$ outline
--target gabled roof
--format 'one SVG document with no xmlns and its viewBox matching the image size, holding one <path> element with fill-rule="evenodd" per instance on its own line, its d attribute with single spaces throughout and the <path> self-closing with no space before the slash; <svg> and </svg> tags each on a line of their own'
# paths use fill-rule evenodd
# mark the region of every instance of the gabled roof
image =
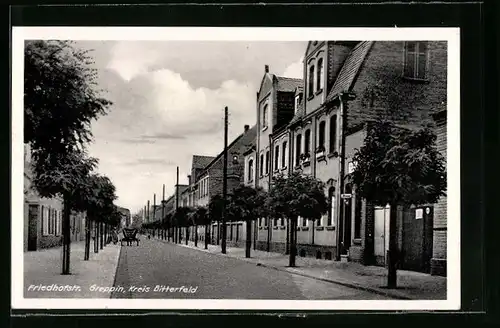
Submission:
<svg viewBox="0 0 500 328">
<path fill-rule="evenodd" d="M 278 76 L 274 75 L 277 81 L 277 91 L 284 92 L 295 92 L 296 88 L 303 85 L 303 80 L 301 79 L 285 77 Z"/>
<path fill-rule="evenodd" d="M 193 155 L 192 167 L 196 169 L 202 169 L 206 167 L 215 157 L 211 156 Z"/>
<path fill-rule="evenodd" d="M 290 122 L 289 125 L 293 125 L 294 123 L 298 121 L 305 115 L 304 98 L 303 96 L 299 104 L 296 112 L 294 116 Z"/>
<path fill-rule="evenodd" d="M 365 59 L 367 54 L 373 45 L 374 41 L 365 41 L 360 43 L 352 50 L 350 54 L 345 61 L 332 88 L 329 93 L 326 99 L 326 103 L 331 101 L 338 95 L 343 92 L 349 92 L 352 88 L 361 66 Z"/>
</svg>

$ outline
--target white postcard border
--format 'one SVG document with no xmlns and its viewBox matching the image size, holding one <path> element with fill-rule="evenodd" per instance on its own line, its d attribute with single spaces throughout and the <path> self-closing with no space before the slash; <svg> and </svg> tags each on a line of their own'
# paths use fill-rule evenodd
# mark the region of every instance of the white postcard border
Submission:
<svg viewBox="0 0 500 328">
<path fill-rule="evenodd" d="M 12 164 L 11 189 L 12 257 L 11 266 L 12 280 L 11 293 L 13 309 L 168 309 L 275 310 L 459 310 L 461 298 L 460 255 L 460 71 L 460 28 L 265 28 L 201 27 L 12 27 Z M 302 301 L 280 300 L 239 300 L 131 299 L 29 299 L 23 297 L 23 182 L 23 148 L 24 42 L 28 39 L 109 40 L 160 40 L 267 41 L 350 40 L 435 40 L 448 41 L 447 118 L 447 300 L 412 300 L 368 301 L 348 300 L 336 301 L 310 300 Z"/>
</svg>

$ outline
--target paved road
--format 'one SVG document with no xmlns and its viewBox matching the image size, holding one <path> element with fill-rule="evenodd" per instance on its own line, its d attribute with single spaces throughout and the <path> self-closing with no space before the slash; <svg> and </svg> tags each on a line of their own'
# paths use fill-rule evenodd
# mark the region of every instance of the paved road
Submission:
<svg viewBox="0 0 500 328">
<path fill-rule="evenodd" d="M 169 298 L 214 299 L 253 299 L 322 300 L 329 299 L 362 300 L 389 299 L 382 296 L 351 288 L 291 274 L 256 265 L 237 259 L 204 252 L 155 240 L 143 240 L 140 246 L 126 246 L 122 247 L 114 285 L 117 290 L 111 294 L 112 298 Z M 163 291 L 155 291 L 155 287 L 160 288 L 164 287 Z M 169 288 L 179 288 L 173 290 Z"/>
</svg>

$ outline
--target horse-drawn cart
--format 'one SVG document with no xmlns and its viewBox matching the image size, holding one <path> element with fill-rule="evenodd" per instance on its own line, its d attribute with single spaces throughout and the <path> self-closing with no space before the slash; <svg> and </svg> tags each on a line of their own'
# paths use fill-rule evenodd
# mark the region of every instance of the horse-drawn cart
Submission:
<svg viewBox="0 0 500 328">
<path fill-rule="evenodd" d="M 123 228 L 122 233 L 123 233 L 123 237 L 121 240 L 121 244 L 123 247 L 123 242 L 127 242 L 127 246 L 131 246 L 132 244 L 132 242 L 136 242 L 137 246 L 139 246 L 139 241 L 140 241 L 137 237 L 138 232 L 137 229 Z"/>
</svg>

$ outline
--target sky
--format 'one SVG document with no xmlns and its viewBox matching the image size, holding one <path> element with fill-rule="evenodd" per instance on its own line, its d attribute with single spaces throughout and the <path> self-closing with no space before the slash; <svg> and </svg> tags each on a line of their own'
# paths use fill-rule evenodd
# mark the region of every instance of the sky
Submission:
<svg viewBox="0 0 500 328">
<path fill-rule="evenodd" d="M 265 65 L 269 65 L 270 72 L 280 76 L 302 78 L 302 62 L 307 42 L 155 41 L 78 41 L 76 46 L 91 50 L 98 73 L 98 83 L 105 97 L 113 102 L 108 114 L 92 123 L 93 142 L 89 146 L 89 155 L 99 159 L 98 172 L 109 177 L 116 187 L 118 199 L 116 204 L 129 209 L 134 213 L 146 206 L 148 199 L 152 205 L 154 193 L 158 204 L 162 196 L 162 185 L 165 184 L 165 199 L 173 194 L 176 181 L 176 167 L 179 166 L 179 184 L 187 184 L 193 154 L 215 156 L 223 150 L 223 140 L 224 106 L 229 107 L 229 142 L 243 132 L 245 123 L 252 126 L 256 123 L 255 97 L 264 74 Z"/>
</svg>

